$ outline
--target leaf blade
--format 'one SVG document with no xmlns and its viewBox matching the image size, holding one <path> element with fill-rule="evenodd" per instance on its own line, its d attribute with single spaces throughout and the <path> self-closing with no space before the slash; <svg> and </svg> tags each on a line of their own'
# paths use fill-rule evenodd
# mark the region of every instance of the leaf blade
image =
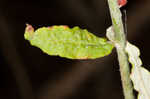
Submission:
<svg viewBox="0 0 150 99">
<path fill-rule="evenodd" d="M 133 45 L 128 42 L 126 48 L 126 52 L 127 52 L 129 56 L 129 60 L 132 65 L 132 68 L 130 77 L 133 82 L 134 86 L 135 89 L 139 92 L 138 97 L 138 99 L 150 99 L 150 72 L 148 70 L 141 66 L 142 64 L 142 62 L 139 56 L 140 56 L 140 51 L 137 47 Z"/>
<path fill-rule="evenodd" d="M 107 42 L 106 39 L 97 37 L 91 33 L 84 29 L 85 30 L 83 30 L 78 27 L 71 28 L 64 26 L 63 26 L 43 27 L 38 29 L 35 31 L 31 31 L 31 25 L 27 25 L 24 36 L 25 36 L 25 39 L 29 40 L 31 45 L 38 47 L 43 51 L 48 54 L 51 55 L 59 55 L 59 56 L 68 58 L 73 59 L 93 59 L 105 56 L 111 53 L 112 49 L 113 49 L 113 45 Z M 29 30 L 30 28 L 30 32 Z"/>
</svg>

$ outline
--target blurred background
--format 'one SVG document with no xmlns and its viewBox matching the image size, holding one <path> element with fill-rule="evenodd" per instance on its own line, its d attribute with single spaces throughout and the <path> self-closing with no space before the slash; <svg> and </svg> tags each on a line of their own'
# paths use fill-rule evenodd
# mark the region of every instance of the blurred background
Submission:
<svg viewBox="0 0 150 99">
<path fill-rule="evenodd" d="M 116 52 L 114 49 L 112 54 L 103 58 L 92 60 L 72 60 L 55 56 L 49 56 L 45 54 L 39 49 L 35 47 L 30 46 L 29 42 L 24 39 L 24 34 L 25 24 L 28 23 L 32 25 L 36 29 L 43 26 L 62 25 L 68 25 L 69 27 L 78 26 L 83 29 L 86 28 L 91 32 L 98 36 L 105 36 L 105 32 L 107 28 L 111 25 L 111 21 L 107 4 L 107 0 L 55 0 L 43 1 L 45 0 L 38 1 L 30 0 L 26 1 L 20 0 L 0 0 L 0 99 L 104 99 L 123 99 L 123 95 L 122 90 Z M 127 18 L 128 32 L 127 37 L 130 42 L 138 46 L 141 50 L 141 57 L 146 68 L 150 70 L 150 54 L 149 50 L 150 48 L 149 44 L 150 40 L 150 0 L 128 0 L 128 4 L 121 9 L 127 9 Z"/>
</svg>

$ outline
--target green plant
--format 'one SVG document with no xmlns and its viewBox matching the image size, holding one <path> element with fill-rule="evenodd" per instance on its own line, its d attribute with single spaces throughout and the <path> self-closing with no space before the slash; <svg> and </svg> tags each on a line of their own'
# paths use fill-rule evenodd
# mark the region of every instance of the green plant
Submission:
<svg viewBox="0 0 150 99">
<path fill-rule="evenodd" d="M 78 27 L 70 28 L 66 26 L 60 26 L 44 27 L 40 28 L 35 31 L 34 32 L 34 28 L 30 25 L 27 25 L 25 32 L 25 39 L 29 40 L 31 44 L 32 45 L 38 47 L 43 51 L 48 54 L 51 55 L 59 55 L 59 56 L 68 58 L 73 59 L 93 59 L 105 56 L 111 53 L 112 49 L 115 47 L 117 51 L 118 55 L 118 59 L 120 67 L 120 70 L 123 88 L 125 99 L 134 99 L 134 97 L 132 83 L 133 82 L 135 90 L 139 91 L 138 92 L 138 99 L 150 99 L 150 74 L 146 69 L 141 66 L 142 64 L 141 60 L 139 57 L 140 53 L 139 49 L 135 46 L 131 44 L 126 40 L 124 31 L 125 31 L 122 20 L 122 15 L 120 11 L 120 7 L 125 5 L 126 4 L 126 0 L 108 0 L 112 22 L 112 26 L 107 29 L 106 37 L 111 41 L 107 41 L 105 38 L 101 38 L 94 36 L 91 32 L 90 34 L 87 30 L 83 30 Z M 130 74 L 129 63 L 129 61 L 132 65 L 132 69 Z"/>
</svg>

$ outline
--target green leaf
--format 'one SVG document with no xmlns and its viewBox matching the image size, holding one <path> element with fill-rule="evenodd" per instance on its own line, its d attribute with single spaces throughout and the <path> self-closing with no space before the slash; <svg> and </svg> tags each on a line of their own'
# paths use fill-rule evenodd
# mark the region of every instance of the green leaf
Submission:
<svg viewBox="0 0 150 99">
<path fill-rule="evenodd" d="M 127 43 L 126 49 L 126 53 L 127 52 L 129 56 L 129 60 L 132 65 L 132 69 L 130 77 L 133 82 L 134 86 L 135 89 L 139 92 L 138 97 L 138 99 L 150 99 L 150 72 L 140 65 L 142 65 L 142 62 L 139 56 L 140 56 L 140 52 L 138 48 L 135 46 L 129 43 Z"/>
<path fill-rule="evenodd" d="M 44 27 L 40 28 L 35 31 L 34 32 L 34 28 L 30 25 L 27 25 L 24 36 L 25 38 L 25 39 L 29 40 L 31 45 L 38 47 L 44 52 L 50 55 L 58 55 L 62 57 L 64 57 L 72 59 L 93 59 L 105 56 L 111 53 L 112 49 L 113 49 L 113 45 L 108 42 L 107 41 L 106 39 L 97 37 L 91 33 L 90 33 L 85 29 L 81 29 L 78 27 L 70 28 L 66 26 L 60 26 Z"/>
</svg>

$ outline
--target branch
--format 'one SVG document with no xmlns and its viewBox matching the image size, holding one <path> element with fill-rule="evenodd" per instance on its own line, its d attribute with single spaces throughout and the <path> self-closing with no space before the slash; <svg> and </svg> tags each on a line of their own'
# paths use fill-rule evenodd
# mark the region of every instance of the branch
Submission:
<svg viewBox="0 0 150 99">
<path fill-rule="evenodd" d="M 122 17 L 117 0 L 113 1 L 115 0 L 108 0 L 109 7 L 112 21 L 113 27 L 109 28 L 107 31 L 107 36 L 114 44 L 116 48 L 118 55 L 118 59 L 120 67 L 120 70 L 122 82 L 123 90 L 125 98 L 126 99 L 134 99 L 133 90 L 132 84 L 130 78 L 130 71 L 129 67 L 128 58 L 126 52 L 125 53 L 126 40 L 124 32 L 124 29 L 122 21 Z"/>
</svg>

